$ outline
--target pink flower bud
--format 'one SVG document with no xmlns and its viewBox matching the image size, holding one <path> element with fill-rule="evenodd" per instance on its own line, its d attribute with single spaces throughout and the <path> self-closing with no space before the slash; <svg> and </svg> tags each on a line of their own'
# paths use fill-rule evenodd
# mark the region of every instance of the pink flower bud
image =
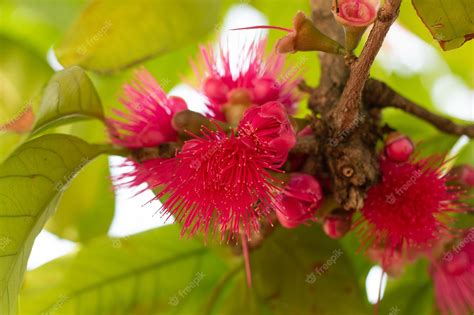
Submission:
<svg viewBox="0 0 474 315">
<path fill-rule="evenodd" d="M 380 1 L 376 0 L 337 0 L 337 6 L 335 5 L 333 10 L 336 20 L 341 24 L 346 26 L 359 27 L 365 27 L 373 23 L 377 15 L 378 6 Z"/>
<path fill-rule="evenodd" d="M 414 146 L 411 140 L 406 136 L 395 132 L 390 134 L 387 138 L 385 142 L 385 154 L 387 158 L 394 162 L 404 162 L 408 160 L 414 150 Z"/>
<path fill-rule="evenodd" d="M 323 228 L 326 234 L 330 237 L 334 239 L 338 239 L 342 237 L 351 229 L 353 212 L 340 209 L 334 209 L 329 215 L 325 217 L 324 221 Z"/>
<path fill-rule="evenodd" d="M 278 219 L 282 226 L 289 228 L 294 228 L 307 221 L 313 219 L 315 213 L 321 206 L 323 199 L 323 195 L 321 187 L 318 181 L 312 176 L 305 174 L 297 173 L 293 173 L 283 192 L 280 196 L 281 200 L 281 208 L 276 213 Z"/>
<path fill-rule="evenodd" d="M 268 144 L 269 148 L 273 150 L 273 156 L 272 161 L 275 165 L 280 166 L 286 161 L 289 151 L 296 143 L 296 134 L 288 118 L 287 112 L 282 104 L 278 102 L 270 102 L 260 106 L 253 106 L 247 110 L 238 127 L 238 134 L 246 140 L 250 145 L 254 145 L 260 142 L 264 142 Z"/>
<path fill-rule="evenodd" d="M 188 108 L 187 104 L 183 98 L 176 96 L 170 96 L 169 99 L 169 105 L 168 105 L 171 110 L 176 113 L 182 111 L 186 110 Z"/>
<path fill-rule="evenodd" d="M 260 78 L 254 80 L 253 85 L 254 83 L 253 93 L 256 103 L 265 103 L 273 100 L 278 99 L 280 91 L 278 84 L 274 79 L 270 78 Z"/>
<path fill-rule="evenodd" d="M 378 0 L 340 0 L 334 1 L 333 8 L 333 13 L 336 20 L 339 23 L 345 28 L 345 48 L 351 51 L 355 49 L 359 43 L 362 36 L 368 26 L 374 22 L 377 15 L 377 12 L 380 1 Z"/>
<path fill-rule="evenodd" d="M 217 102 L 226 102 L 227 100 L 227 93 L 229 92 L 229 88 L 222 80 L 215 78 L 211 77 L 206 79 L 203 86 L 203 90 L 205 95 L 210 99 Z"/>
</svg>

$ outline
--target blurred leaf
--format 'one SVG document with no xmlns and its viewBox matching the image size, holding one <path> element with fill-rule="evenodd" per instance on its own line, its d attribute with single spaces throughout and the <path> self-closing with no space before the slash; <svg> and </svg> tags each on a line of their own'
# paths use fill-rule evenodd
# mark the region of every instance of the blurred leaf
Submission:
<svg viewBox="0 0 474 315">
<path fill-rule="evenodd" d="M 62 191 L 80 170 L 80 169 L 102 152 L 100 147 L 90 145 L 78 138 L 64 135 L 47 135 L 27 142 L 17 149 L 0 167 L 0 236 L 6 245 L 0 248 L 0 313 L 8 315 L 16 314 L 17 298 L 28 258 L 35 238 L 54 211 Z"/>
<path fill-rule="evenodd" d="M 3 95 L 0 99 L 0 127 L 7 124 L 13 119 L 19 116 L 28 106 L 32 106 L 34 99 L 41 90 L 44 84 L 51 74 L 52 71 L 45 61 L 28 48 L 7 38 L 0 36 L 0 95 Z"/>
<path fill-rule="evenodd" d="M 75 179 L 64 193 L 60 201 L 56 212 L 51 219 L 47 222 L 46 229 L 60 237 L 78 242 L 86 242 L 95 237 L 107 234 L 114 216 L 115 202 L 115 197 L 111 183 L 108 159 L 107 157 L 100 157 L 87 166 Z"/>
<path fill-rule="evenodd" d="M 464 79 L 464 80 L 471 88 L 474 87 L 474 75 L 473 66 L 474 66 L 472 57 L 474 54 L 474 44 L 469 43 L 457 49 L 448 51 L 444 51 L 432 37 L 429 31 L 425 26 L 419 17 L 410 1 L 402 1 L 400 15 L 398 21 L 400 23 L 410 31 L 430 45 L 434 48 L 440 58 L 446 62 L 454 73 Z"/>
<path fill-rule="evenodd" d="M 225 272 L 225 266 L 222 261 L 198 241 L 180 239 L 178 226 L 171 225 L 120 239 L 102 238 L 92 242 L 75 255 L 58 259 L 28 274 L 22 297 L 22 314 L 39 314 L 50 311 L 58 315 L 69 314 L 198 314 L 197 309 L 206 298 L 220 274 Z"/>
<path fill-rule="evenodd" d="M 432 0 L 411 0 L 418 14 L 435 39 L 440 43 L 441 47 L 445 50 L 450 50 L 459 47 L 474 37 L 474 2 L 462 0 L 441 0 L 434 6 Z"/>
<path fill-rule="evenodd" d="M 10 37 L 32 47 L 42 56 L 46 57 L 47 52 L 59 39 L 65 28 L 69 26 L 74 17 L 87 0 L 34 1 L 28 0 L 0 0 L 0 33 L 6 34 Z"/>
<path fill-rule="evenodd" d="M 101 101 L 91 81 L 81 68 L 75 66 L 68 69 L 58 72 L 52 77 L 44 91 L 36 121 L 34 131 L 38 131 L 51 125 L 56 124 L 62 124 L 79 119 L 92 118 L 103 119 L 103 111 Z"/>
<path fill-rule="evenodd" d="M 432 315 L 434 298 L 431 280 L 428 273 L 428 263 L 424 260 L 420 260 L 415 263 L 407 266 L 405 273 L 400 278 L 390 278 L 383 298 L 380 304 L 380 314 L 392 314 L 415 315 Z"/>
<path fill-rule="evenodd" d="M 30 106 L 34 110 L 37 104 L 36 100 L 43 86 L 52 73 L 46 61 L 29 48 L 24 46 L 19 43 L 0 35 L 0 140 L 0 162 L 4 160 L 14 149 L 17 145 L 27 137 L 23 131 L 28 129 L 28 122 L 22 126 L 18 126 L 22 117 L 27 113 L 31 116 Z"/>
<path fill-rule="evenodd" d="M 420 156 L 423 157 L 435 154 L 445 155 L 448 154 L 453 147 L 459 139 L 459 136 L 455 136 L 447 134 L 440 132 L 436 134 L 428 137 L 419 142 L 416 149 Z"/>
<path fill-rule="evenodd" d="M 456 160 L 456 164 L 468 164 L 474 167 L 474 140 L 470 140 L 462 149 L 459 153 Z"/>
<path fill-rule="evenodd" d="M 202 245 L 200 241 L 179 239 L 179 226 L 172 225 L 117 240 L 101 239 L 86 245 L 78 254 L 59 259 L 29 273 L 22 296 L 23 314 L 34 314 L 54 310 L 55 314 L 110 314 L 114 313 L 139 314 L 296 314 L 367 314 L 364 295 L 359 288 L 350 263 L 344 253 L 335 256 L 335 251 L 340 249 L 337 242 L 329 239 L 317 228 L 302 228 L 294 230 L 277 229 L 265 242 L 262 247 L 251 253 L 254 284 L 251 290 L 246 287 L 245 276 L 240 256 L 222 253 L 230 249 L 224 247 L 216 251 Z M 320 268 L 313 284 L 305 282 L 309 273 L 314 272 L 316 267 Z M 204 278 L 200 280 L 196 276 L 203 272 Z"/>
<path fill-rule="evenodd" d="M 127 1 L 99 0 L 93 0 L 81 14 L 55 50 L 61 63 L 68 66 L 76 64 L 98 72 L 114 72 L 125 68 L 157 55 L 162 55 L 190 43 L 203 36 L 217 25 L 221 3 L 217 0 L 177 0 L 173 1 L 161 0 L 141 0 L 131 3 Z"/>
<path fill-rule="evenodd" d="M 389 126 L 410 137 L 415 143 L 419 143 L 432 136 L 438 133 L 437 129 L 430 124 L 399 109 L 388 108 L 383 110 L 383 122 L 388 124 Z"/>
<path fill-rule="evenodd" d="M 251 257 L 253 277 L 253 286 L 250 292 L 246 286 L 244 274 L 236 274 L 235 278 L 223 279 L 227 281 L 215 288 L 211 296 L 215 300 L 208 305 L 209 314 L 276 314 L 316 314 L 320 315 L 345 314 L 370 314 L 364 292 L 358 284 L 357 278 L 349 257 L 338 242 L 330 239 L 324 234 L 318 226 L 313 226 L 289 230 L 281 228 L 277 229 L 265 242 L 261 248 L 252 253 Z"/>
</svg>

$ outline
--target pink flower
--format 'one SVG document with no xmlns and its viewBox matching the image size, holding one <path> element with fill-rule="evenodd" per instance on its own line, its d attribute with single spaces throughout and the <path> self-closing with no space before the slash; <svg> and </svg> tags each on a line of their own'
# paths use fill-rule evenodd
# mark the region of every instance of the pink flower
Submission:
<svg viewBox="0 0 474 315">
<path fill-rule="evenodd" d="M 161 211 L 175 216 L 176 220 L 183 223 L 183 233 L 188 232 L 192 235 L 198 232 L 207 233 L 208 229 L 219 230 L 222 236 L 235 234 L 242 230 L 249 236 L 259 229 L 259 219 L 267 215 L 270 209 L 279 209 L 280 205 L 276 197 L 281 190 L 279 182 L 273 177 L 272 172 L 282 172 L 277 169 L 282 163 L 281 157 L 287 155 L 291 145 L 279 145 L 286 140 L 279 141 L 268 136 L 290 138 L 291 128 L 282 130 L 281 124 L 289 126 L 289 122 L 282 104 L 273 103 L 258 110 L 251 109 L 241 122 L 237 134 L 233 132 L 228 136 L 220 127 L 217 131 L 203 130 L 203 136 L 186 141 L 181 151 L 172 159 L 156 159 L 147 161 L 133 174 L 130 183 L 135 186 L 147 181 L 151 188 L 160 188 L 156 198 L 168 197 L 164 203 Z"/>
<path fill-rule="evenodd" d="M 410 161 L 399 163 L 391 161 L 383 157 L 380 162 L 381 181 L 369 189 L 364 206 L 361 210 L 363 217 L 356 223 L 361 226 L 362 241 L 366 244 L 371 244 L 376 247 L 383 246 L 386 250 L 387 257 L 393 256 L 394 252 L 400 251 L 406 248 L 425 248 L 429 246 L 443 234 L 448 232 L 446 224 L 449 219 L 448 214 L 455 211 L 458 206 L 457 200 L 460 192 L 446 185 L 447 179 L 441 173 L 439 159 L 435 157 L 428 158 L 417 161 Z"/>
<path fill-rule="evenodd" d="M 280 195 L 281 203 L 282 205 L 279 211 L 276 211 L 277 218 L 283 227 L 290 228 L 294 228 L 305 222 L 314 218 L 314 214 L 320 207 L 323 201 L 323 193 L 319 182 L 312 176 L 305 174 L 294 173 L 291 176 L 289 181 Z"/>
<path fill-rule="evenodd" d="M 299 69 L 284 70 L 285 56 L 272 54 L 265 59 L 265 40 L 252 42 L 248 48 L 244 49 L 234 62 L 231 58 L 228 48 L 220 47 L 219 52 L 215 53 L 213 47 L 200 49 L 205 70 L 193 65 L 196 75 L 203 84 L 201 93 L 208 99 L 207 106 L 210 112 L 210 116 L 222 120 L 226 120 L 222 110 L 225 105 L 260 105 L 272 101 L 277 101 L 283 104 L 290 114 L 294 114 L 300 95 L 295 87 L 300 82 Z"/>
<path fill-rule="evenodd" d="M 294 129 L 289 121 L 285 110 L 282 104 L 277 102 L 270 102 L 260 106 L 254 106 L 246 111 L 242 120 L 239 125 L 238 130 L 239 136 L 243 138 L 243 141 L 252 141 L 258 146 L 260 142 L 264 142 L 272 149 L 275 159 L 275 166 L 279 167 L 287 160 L 288 152 L 296 143 L 296 137 Z"/>
<path fill-rule="evenodd" d="M 434 283 L 435 293 L 436 300 L 442 315 L 466 315 L 474 313 L 474 229 L 470 229 L 470 233 L 465 233 L 464 238 L 451 250 L 445 254 L 443 258 L 432 263 L 430 270 Z"/>
<path fill-rule="evenodd" d="M 111 138 L 115 144 L 130 148 L 147 147 L 155 146 L 161 143 L 173 141 L 177 140 L 177 133 L 171 125 L 171 121 L 174 114 L 187 108 L 185 101 L 178 97 L 168 97 L 150 73 L 144 69 L 135 72 L 135 77 L 133 82 L 124 86 L 121 101 L 126 107 L 127 111 L 113 110 L 117 117 L 107 121 Z"/>
<path fill-rule="evenodd" d="M 333 10 L 336 20 L 343 25 L 347 26 L 356 27 L 365 27 L 373 23 L 377 15 L 377 11 L 379 6 L 380 0 L 337 0 L 337 6 Z"/>
</svg>

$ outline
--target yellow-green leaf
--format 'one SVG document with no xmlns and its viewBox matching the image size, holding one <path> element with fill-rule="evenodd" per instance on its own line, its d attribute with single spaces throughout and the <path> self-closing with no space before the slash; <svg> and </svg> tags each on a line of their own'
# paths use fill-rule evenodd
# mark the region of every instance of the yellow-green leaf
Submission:
<svg viewBox="0 0 474 315">
<path fill-rule="evenodd" d="M 414 6 L 418 14 L 431 33 L 434 39 L 436 39 L 444 50 L 449 50 L 457 48 L 461 46 L 467 41 L 474 38 L 474 2 L 471 0 L 412 0 Z"/>
<path fill-rule="evenodd" d="M 27 262 L 34 240 L 43 227 L 46 221 L 53 213 L 63 190 L 82 168 L 101 153 L 102 147 L 90 145 L 80 139 L 70 136 L 53 134 L 37 138 L 22 145 L 0 166 L 0 237 L 3 245 L 0 249 L 0 315 L 16 315 L 17 297 L 22 281 Z"/>
<path fill-rule="evenodd" d="M 59 60 L 64 66 L 79 65 L 85 68 L 101 72 L 114 72 L 155 56 L 166 53 L 195 41 L 213 29 L 217 24 L 220 8 L 220 0 L 173 0 L 140 0 L 132 2 L 123 0 L 92 0 L 80 15 L 59 44 L 55 49 Z"/>
<path fill-rule="evenodd" d="M 54 124 L 59 124 L 87 118 L 92 118 L 103 119 L 103 108 L 99 97 L 91 81 L 86 74 L 80 67 L 75 66 L 59 72 L 52 77 L 44 91 L 34 128 L 34 131 L 38 131 Z"/>
</svg>

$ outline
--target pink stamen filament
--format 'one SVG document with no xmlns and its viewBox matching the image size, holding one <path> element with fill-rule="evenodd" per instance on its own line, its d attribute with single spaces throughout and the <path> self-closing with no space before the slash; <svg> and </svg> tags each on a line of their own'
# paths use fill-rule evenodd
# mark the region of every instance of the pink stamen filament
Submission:
<svg viewBox="0 0 474 315">
<path fill-rule="evenodd" d="M 251 269 L 249 253 L 248 248 L 247 240 L 245 234 L 246 233 L 240 233 L 242 245 L 243 254 L 245 266 L 247 283 L 248 288 L 252 288 L 252 280 Z"/>
<path fill-rule="evenodd" d="M 262 29 L 272 29 L 284 31 L 289 32 L 293 32 L 294 30 L 286 28 L 275 26 L 270 26 L 262 25 L 260 26 L 255 26 L 239 28 L 231 29 L 231 31 L 242 30 Z"/>
</svg>

